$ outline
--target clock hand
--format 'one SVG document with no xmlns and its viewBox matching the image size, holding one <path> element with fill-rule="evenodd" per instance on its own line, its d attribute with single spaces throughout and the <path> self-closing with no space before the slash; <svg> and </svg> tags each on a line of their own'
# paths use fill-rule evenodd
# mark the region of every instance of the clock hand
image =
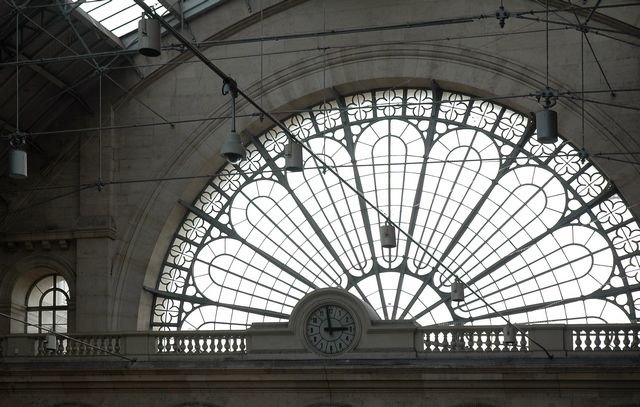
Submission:
<svg viewBox="0 0 640 407">
<path fill-rule="evenodd" d="M 325 327 L 324 329 L 325 331 L 329 331 L 329 333 L 332 333 L 338 331 L 346 331 L 350 328 L 346 327 L 332 327 L 334 328 Z"/>
<path fill-rule="evenodd" d="M 331 336 L 333 332 L 333 330 L 331 322 L 331 317 L 329 311 L 329 306 L 327 305 L 326 304 L 325 308 L 327 315 L 327 317 L 328 327 L 325 327 L 325 331 L 328 331 Z"/>
</svg>

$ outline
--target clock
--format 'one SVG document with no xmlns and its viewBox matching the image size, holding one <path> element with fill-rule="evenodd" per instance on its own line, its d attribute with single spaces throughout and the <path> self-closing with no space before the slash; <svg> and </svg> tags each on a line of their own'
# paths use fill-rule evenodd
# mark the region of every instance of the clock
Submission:
<svg viewBox="0 0 640 407">
<path fill-rule="evenodd" d="M 346 308 L 340 305 L 333 303 L 328 303 L 316 307 L 308 316 L 306 320 L 305 331 L 305 338 L 309 346 L 317 352 L 327 355 L 332 355 L 341 353 L 349 349 L 354 345 L 357 332 L 357 325 L 351 312 Z"/>
</svg>

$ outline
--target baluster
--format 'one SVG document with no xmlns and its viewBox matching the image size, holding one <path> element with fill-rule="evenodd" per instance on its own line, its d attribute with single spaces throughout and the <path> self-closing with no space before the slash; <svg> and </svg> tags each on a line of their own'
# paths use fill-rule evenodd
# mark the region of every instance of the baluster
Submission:
<svg viewBox="0 0 640 407">
<path fill-rule="evenodd" d="M 431 344 L 432 342 L 430 338 L 431 338 L 431 333 L 429 332 L 427 332 L 423 334 L 423 350 L 431 351 Z"/>
<path fill-rule="evenodd" d="M 585 345 L 585 350 L 588 351 L 589 351 L 593 350 L 591 346 L 592 344 L 592 330 L 587 328 L 588 329 L 585 329 L 586 334 Z"/>
<path fill-rule="evenodd" d="M 501 328 L 500 330 L 496 329 L 492 330 L 493 343 L 492 350 L 495 351 L 501 351 L 501 344 L 503 349 L 504 348 L 501 337 L 502 332 Z"/>
<path fill-rule="evenodd" d="M 634 339 L 628 347 L 632 350 L 639 350 L 640 338 L 640 331 L 638 328 L 634 327 L 630 329 L 630 333 Z M 627 334 L 625 336 L 628 338 Z"/>
<path fill-rule="evenodd" d="M 240 342 L 240 352 L 245 353 L 246 351 L 246 337 L 244 336 L 242 336 Z"/>
<path fill-rule="evenodd" d="M 478 331 L 478 345 L 476 350 L 481 352 L 485 352 L 486 336 L 485 331 L 482 329 Z"/>
<path fill-rule="evenodd" d="M 222 338 L 220 337 L 216 337 L 216 353 L 221 353 L 223 348 L 222 342 Z"/>
<path fill-rule="evenodd" d="M 46 355 L 44 342 L 46 337 L 46 336 L 42 338 L 40 338 L 38 339 L 37 346 L 37 355 L 41 356 L 45 356 Z"/>
<path fill-rule="evenodd" d="M 518 333 L 520 339 L 519 344 L 519 351 L 528 351 L 529 349 L 528 347 L 526 334 L 529 332 L 524 330 L 522 334 Z"/>
<path fill-rule="evenodd" d="M 629 331 L 623 330 L 623 336 L 622 341 L 623 347 L 622 345 L 622 350 L 630 350 L 632 346 L 630 337 L 633 335 L 633 330 Z"/>
<path fill-rule="evenodd" d="M 224 342 L 225 340 L 224 346 L 225 352 L 229 352 L 230 348 L 230 339 L 228 335 L 225 335 L 224 338 Z"/>
<path fill-rule="evenodd" d="M 468 346 L 469 350 L 473 351 L 476 350 L 477 340 L 477 332 L 475 331 L 471 331 L 473 332 L 469 332 L 468 339 Z"/>
<path fill-rule="evenodd" d="M 582 351 L 582 349 L 581 330 L 577 329 L 572 329 L 572 336 L 574 344 L 573 349 L 575 351 Z"/>
<path fill-rule="evenodd" d="M 163 338 L 159 336 L 157 336 L 155 337 L 156 345 L 156 352 L 159 353 L 163 353 L 164 349 Z"/>
<path fill-rule="evenodd" d="M 612 338 L 614 334 L 612 330 L 606 329 L 604 331 L 604 349 L 605 351 L 609 351 L 613 350 L 612 347 Z"/>
<path fill-rule="evenodd" d="M 621 342 L 620 338 L 621 334 L 624 334 L 624 331 L 619 330 L 615 330 L 613 334 L 613 349 L 616 350 L 622 350 L 621 346 Z"/>
<path fill-rule="evenodd" d="M 193 344 L 194 338 L 192 335 L 189 335 L 185 337 L 186 351 L 188 353 L 193 353 L 194 348 Z"/>
<path fill-rule="evenodd" d="M 450 347 L 449 334 L 445 332 L 442 333 L 443 337 L 441 351 L 449 351 L 450 349 Z"/>
<path fill-rule="evenodd" d="M 460 344 L 460 333 L 458 330 L 454 330 L 451 334 L 451 351 L 455 351 L 459 350 Z"/>
<path fill-rule="evenodd" d="M 237 352 L 238 348 L 238 345 L 237 340 L 238 342 L 238 338 L 237 336 L 233 336 L 232 339 L 232 352 Z"/>
<path fill-rule="evenodd" d="M 595 337 L 594 346 L 594 350 L 602 350 L 602 344 L 601 337 L 602 331 L 596 329 L 595 331 L 594 329 Z"/>
</svg>

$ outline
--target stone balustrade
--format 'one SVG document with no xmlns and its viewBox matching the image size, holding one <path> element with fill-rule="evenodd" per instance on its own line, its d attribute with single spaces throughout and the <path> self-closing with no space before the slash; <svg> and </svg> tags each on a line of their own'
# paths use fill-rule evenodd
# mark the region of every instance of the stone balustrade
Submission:
<svg viewBox="0 0 640 407">
<path fill-rule="evenodd" d="M 529 350 L 529 343 L 526 330 L 522 329 L 516 332 L 516 341 L 512 344 L 505 344 L 503 332 L 501 327 L 485 326 L 469 326 L 451 327 L 448 326 L 444 327 L 428 327 L 418 330 L 422 336 L 422 348 L 418 343 L 416 351 L 425 353 L 434 352 L 502 352 L 525 351 Z"/>
<path fill-rule="evenodd" d="M 228 357 L 250 355 L 252 351 L 251 344 L 259 348 L 261 357 L 269 353 L 278 354 L 284 351 L 278 347 L 278 341 L 269 341 L 269 330 L 262 329 L 258 335 L 252 329 L 245 331 L 141 332 L 109 334 L 68 334 L 74 341 L 58 334 L 55 347 L 47 343 L 45 335 L 27 334 L 0 337 L 0 353 L 3 359 L 31 357 L 87 357 L 117 355 L 136 357 L 158 357 L 173 355 L 188 356 L 197 355 L 219 355 Z M 640 352 L 640 324 L 610 324 L 606 325 L 519 325 L 514 343 L 505 344 L 502 327 L 488 326 L 451 326 L 417 327 L 413 330 L 401 329 L 399 335 L 388 335 L 395 341 L 404 341 L 412 336 L 415 348 L 411 353 L 424 356 L 448 353 L 472 352 L 477 354 L 515 352 L 522 354 L 541 351 L 543 348 L 558 355 L 584 354 L 588 352 Z M 393 345 L 377 342 L 379 346 L 393 351 Z M 259 346 L 260 341 L 267 341 L 270 346 Z M 281 329 L 273 331 L 282 336 Z"/>
<path fill-rule="evenodd" d="M 578 352 L 601 351 L 638 351 L 640 343 L 640 325 L 614 324 L 616 325 L 582 325 L 570 326 L 572 342 L 573 345 L 572 350 Z"/>
</svg>

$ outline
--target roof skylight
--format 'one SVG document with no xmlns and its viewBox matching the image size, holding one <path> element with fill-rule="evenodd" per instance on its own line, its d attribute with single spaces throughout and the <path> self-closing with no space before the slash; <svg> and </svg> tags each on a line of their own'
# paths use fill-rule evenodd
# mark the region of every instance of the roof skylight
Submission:
<svg viewBox="0 0 640 407">
<path fill-rule="evenodd" d="M 80 8 L 86 12 L 99 23 L 112 32 L 116 36 L 120 37 L 137 29 L 137 23 L 141 16 L 143 11 L 133 0 L 101 0 L 85 1 L 79 0 L 75 3 L 81 2 Z M 144 0 L 145 3 L 156 10 L 161 16 L 165 14 L 169 11 L 156 0 Z"/>
</svg>

